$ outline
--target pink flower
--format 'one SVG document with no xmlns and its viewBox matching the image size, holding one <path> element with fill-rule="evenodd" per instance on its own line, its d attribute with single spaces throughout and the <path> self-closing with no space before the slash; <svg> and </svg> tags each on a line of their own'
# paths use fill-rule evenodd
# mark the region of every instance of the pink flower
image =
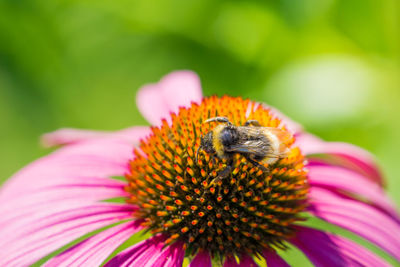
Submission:
<svg viewBox="0 0 400 267">
<path fill-rule="evenodd" d="M 125 250 L 108 261 L 105 266 L 181 266 L 185 255 L 190 258 L 190 266 L 211 266 L 212 260 L 224 261 L 224 266 L 257 266 L 253 257 L 262 255 L 269 266 L 289 266 L 276 252 L 284 253 L 287 243 L 296 246 L 317 266 L 389 266 L 387 262 L 363 247 L 341 236 L 304 226 L 304 215 L 314 216 L 355 233 L 400 260 L 400 221 L 395 209 L 382 188 L 382 177 L 371 155 L 358 147 L 343 143 L 328 143 L 304 132 L 300 126 L 275 110 L 264 105 L 239 98 L 223 97 L 203 98 L 199 79 L 193 72 L 181 71 L 167 75 L 159 83 L 145 86 L 139 92 L 137 98 L 138 107 L 150 123 L 159 127 L 134 127 L 116 132 L 97 132 L 68 129 L 62 129 L 44 136 L 43 143 L 48 146 L 64 145 L 56 151 L 28 165 L 7 181 L 0 192 L 0 266 L 27 266 L 85 235 L 97 230 L 95 234 L 61 252 L 46 262 L 45 266 L 99 266 L 126 240 L 140 230 L 149 230 L 153 236 Z M 225 179 L 213 184 L 213 179 L 224 165 L 219 160 L 201 151 L 197 163 L 193 155 L 199 146 L 200 136 L 212 130 L 212 125 L 201 124 L 204 119 L 222 114 L 237 124 L 256 117 L 263 126 L 279 128 L 293 134 L 294 138 L 286 144 L 291 150 L 289 157 L 279 160 L 263 171 L 237 155 L 232 173 Z M 125 204 L 103 201 L 119 197 L 125 199 Z M 125 175 L 125 180 L 114 178 Z"/>
</svg>

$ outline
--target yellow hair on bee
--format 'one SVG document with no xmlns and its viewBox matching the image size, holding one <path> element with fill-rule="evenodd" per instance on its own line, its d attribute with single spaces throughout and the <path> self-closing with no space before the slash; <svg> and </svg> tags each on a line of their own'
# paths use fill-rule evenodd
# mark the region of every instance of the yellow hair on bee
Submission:
<svg viewBox="0 0 400 267">
<path fill-rule="evenodd" d="M 224 148 L 221 142 L 220 138 L 217 138 L 220 136 L 220 132 L 225 128 L 225 125 L 220 124 L 215 127 L 213 131 L 213 146 L 219 158 L 224 158 Z"/>
</svg>

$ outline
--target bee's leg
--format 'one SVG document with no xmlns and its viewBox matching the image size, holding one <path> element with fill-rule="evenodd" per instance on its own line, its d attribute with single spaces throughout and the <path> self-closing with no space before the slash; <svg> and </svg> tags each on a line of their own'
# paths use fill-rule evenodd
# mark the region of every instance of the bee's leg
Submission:
<svg viewBox="0 0 400 267">
<path fill-rule="evenodd" d="M 264 166 L 258 162 L 252 159 L 250 155 L 244 155 L 245 158 L 256 167 L 257 167 L 263 171 L 265 172 L 269 170 Z"/>
<path fill-rule="evenodd" d="M 228 177 L 232 170 L 233 166 L 233 159 L 229 160 L 225 169 L 218 173 L 217 177 L 212 180 L 210 184 L 210 186 L 218 182 L 227 177 Z"/>
<path fill-rule="evenodd" d="M 229 176 L 229 175 L 232 170 L 232 166 L 230 165 L 228 165 L 224 170 L 220 172 L 216 178 L 217 179 L 221 180 Z"/>
<path fill-rule="evenodd" d="M 245 126 L 253 125 L 254 126 L 260 127 L 262 125 L 256 120 L 247 120 L 244 125 Z"/>
</svg>

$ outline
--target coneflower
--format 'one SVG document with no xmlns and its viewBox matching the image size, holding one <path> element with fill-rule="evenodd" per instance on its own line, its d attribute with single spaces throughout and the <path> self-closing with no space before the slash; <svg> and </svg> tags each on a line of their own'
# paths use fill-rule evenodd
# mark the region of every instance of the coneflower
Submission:
<svg viewBox="0 0 400 267">
<path fill-rule="evenodd" d="M 6 182 L 0 193 L 0 266 L 28 266 L 81 237 L 95 231 L 96 233 L 61 252 L 46 262 L 45 266 L 169 266 L 181 266 L 186 256 L 190 266 L 212 266 L 212 264 L 228 266 L 257 266 L 264 261 L 270 266 L 289 266 L 278 254 L 284 254 L 290 244 L 299 248 L 315 266 L 390 266 L 383 259 L 350 240 L 334 234 L 304 226 L 306 218 L 314 216 L 353 232 L 376 245 L 400 261 L 400 220 L 393 205 L 382 189 L 382 177 L 371 155 L 365 151 L 350 144 L 325 142 L 303 131 L 300 126 L 266 105 L 237 97 L 202 97 L 200 82 L 195 73 L 184 71 L 169 74 L 157 84 L 147 85 L 139 91 L 137 99 L 138 107 L 154 127 L 135 127 L 116 132 L 98 132 L 64 129 L 45 135 L 42 142 L 47 146 L 59 145 L 63 147 L 27 166 Z M 203 151 L 196 157 L 201 138 L 215 127 L 215 123 L 203 124 L 205 120 L 218 116 L 226 117 L 235 125 L 243 125 L 246 120 L 256 120 L 264 127 L 279 128 L 294 137 L 287 142 L 289 155 L 261 168 L 253 164 L 240 154 L 234 156 L 232 171 L 222 179 L 215 179 L 226 166 L 226 162 Z M 151 237 L 121 252 L 106 262 L 111 253 L 138 231 L 150 233 Z M 115 198 L 124 198 L 125 203 L 111 202 Z"/>
</svg>

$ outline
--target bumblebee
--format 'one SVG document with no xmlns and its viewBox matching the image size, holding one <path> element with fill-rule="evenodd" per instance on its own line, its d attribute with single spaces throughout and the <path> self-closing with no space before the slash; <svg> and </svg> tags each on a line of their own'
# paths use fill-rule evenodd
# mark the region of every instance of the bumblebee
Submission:
<svg viewBox="0 0 400 267">
<path fill-rule="evenodd" d="M 213 182 L 226 178 L 233 169 L 233 159 L 235 154 L 239 154 L 245 157 L 247 161 L 266 172 L 267 168 L 263 164 L 270 165 L 278 161 L 278 159 L 287 157 L 290 150 L 286 144 L 290 141 L 292 137 L 288 132 L 278 128 L 268 127 L 262 127 L 258 121 L 254 120 L 249 120 L 242 126 L 235 126 L 225 117 L 215 117 L 207 120 L 203 123 L 217 122 L 221 123 L 208 133 L 201 137 L 201 142 L 196 154 L 196 160 L 200 150 L 217 157 L 222 160 L 227 159 L 227 165 L 225 169 L 220 172 Z"/>
</svg>

